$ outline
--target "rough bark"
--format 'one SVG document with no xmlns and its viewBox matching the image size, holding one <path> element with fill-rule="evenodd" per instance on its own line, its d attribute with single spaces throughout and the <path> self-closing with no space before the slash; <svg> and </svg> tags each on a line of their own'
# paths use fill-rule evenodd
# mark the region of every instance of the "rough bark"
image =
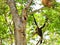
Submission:
<svg viewBox="0 0 60 45">
<path fill-rule="evenodd" d="M 9 5 L 12 16 L 14 25 L 14 29 L 15 39 L 15 45 L 27 45 L 26 42 L 26 38 L 25 31 L 26 27 L 25 29 L 26 25 L 26 11 L 23 11 L 26 9 L 23 9 L 22 14 L 22 18 L 19 17 L 16 7 L 14 0 L 7 0 L 8 5 Z"/>
<path fill-rule="evenodd" d="M 27 45 L 26 40 L 25 29 L 26 31 L 26 25 L 27 15 L 27 11 L 31 4 L 33 0 L 28 0 L 28 2 L 25 6 L 25 7 L 22 11 L 22 17 L 20 18 L 17 11 L 15 1 L 13 0 L 7 0 L 7 4 L 9 5 L 12 16 L 14 25 L 14 29 L 15 39 L 15 45 Z"/>
</svg>

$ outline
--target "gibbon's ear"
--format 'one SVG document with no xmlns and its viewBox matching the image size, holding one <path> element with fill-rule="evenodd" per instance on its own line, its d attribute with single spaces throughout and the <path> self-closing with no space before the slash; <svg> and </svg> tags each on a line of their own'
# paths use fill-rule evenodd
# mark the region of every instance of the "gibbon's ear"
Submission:
<svg viewBox="0 0 60 45">
<path fill-rule="evenodd" d="M 42 0 L 42 4 L 47 7 L 51 7 L 53 5 L 51 0 Z"/>
</svg>

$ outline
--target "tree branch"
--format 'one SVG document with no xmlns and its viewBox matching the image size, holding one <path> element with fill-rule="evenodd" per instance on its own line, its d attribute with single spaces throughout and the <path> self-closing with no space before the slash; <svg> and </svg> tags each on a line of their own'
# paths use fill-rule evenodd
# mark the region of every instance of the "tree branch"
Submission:
<svg viewBox="0 0 60 45">
<path fill-rule="evenodd" d="M 28 0 L 28 2 L 25 7 L 27 10 L 29 8 L 32 3 L 33 0 Z"/>
<path fill-rule="evenodd" d="M 39 11 L 40 9 L 41 11 L 44 7 L 41 8 L 28 13 L 28 15 L 32 14 Z"/>
</svg>

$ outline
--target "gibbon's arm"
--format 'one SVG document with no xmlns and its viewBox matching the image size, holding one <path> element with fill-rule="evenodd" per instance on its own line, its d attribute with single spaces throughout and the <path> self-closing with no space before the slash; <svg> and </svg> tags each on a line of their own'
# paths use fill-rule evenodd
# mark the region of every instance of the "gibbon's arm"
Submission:
<svg viewBox="0 0 60 45">
<path fill-rule="evenodd" d="M 40 26 L 40 29 L 44 28 L 46 24 L 45 22 L 41 28 Z"/>
<path fill-rule="evenodd" d="M 48 19 L 46 16 L 45 22 L 41 28 L 40 26 L 40 29 L 44 28 Z"/>
<path fill-rule="evenodd" d="M 39 28 L 35 18 L 33 14 L 34 21 L 36 26 Z"/>
</svg>

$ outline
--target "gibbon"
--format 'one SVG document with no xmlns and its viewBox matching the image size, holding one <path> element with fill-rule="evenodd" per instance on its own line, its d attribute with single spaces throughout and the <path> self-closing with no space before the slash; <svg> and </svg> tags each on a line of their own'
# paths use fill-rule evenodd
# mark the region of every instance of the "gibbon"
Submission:
<svg viewBox="0 0 60 45">
<path fill-rule="evenodd" d="M 36 29 L 36 33 L 41 37 L 40 41 L 40 45 L 42 43 L 43 35 L 42 30 L 45 26 L 47 21 L 47 17 L 45 20 L 45 24 L 44 22 L 43 26 L 39 27 L 34 16 L 33 15 L 35 25 L 37 26 Z"/>
</svg>

